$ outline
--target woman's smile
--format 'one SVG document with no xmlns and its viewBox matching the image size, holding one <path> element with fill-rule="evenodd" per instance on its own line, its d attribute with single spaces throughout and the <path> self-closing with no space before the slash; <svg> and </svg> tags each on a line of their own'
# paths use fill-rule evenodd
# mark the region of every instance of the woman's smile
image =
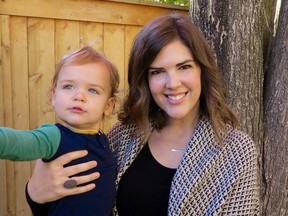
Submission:
<svg viewBox="0 0 288 216">
<path fill-rule="evenodd" d="M 184 98 L 187 93 L 186 91 L 186 93 L 172 94 L 163 94 L 170 100 L 168 101 L 174 103 L 177 102 L 182 102 Z"/>
</svg>

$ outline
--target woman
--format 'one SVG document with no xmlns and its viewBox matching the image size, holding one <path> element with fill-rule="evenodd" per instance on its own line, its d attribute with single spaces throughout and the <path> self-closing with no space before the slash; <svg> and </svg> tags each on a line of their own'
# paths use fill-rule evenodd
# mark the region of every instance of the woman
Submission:
<svg viewBox="0 0 288 216">
<path fill-rule="evenodd" d="M 225 101 L 224 91 L 215 59 L 206 41 L 198 30 L 187 17 L 177 14 L 171 14 L 154 19 L 143 28 L 136 37 L 131 52 L 128 71 L 129 91 L 119 115 L 119 123 L 113 126 L 108 135 L 118 166 L 118 171 L 116 183 L 118 189 L 114 211 L 114 215 L 158 215 L 259 215 L 259 196 L 257 154 L 255 145 L 249 136 L 236 129 L 238 122 L 237 118 Z M 58 163 L 43 164 L 39 162 L 36 166 L 35 171 L 28 185 L 28 192 L 34 202 L 42 203 L 68 195 L 84 192 L 93 188 L 94 184 L 68 190 L 63 188 L 63 183 L 69 176 L 95 165 L 95 163 L 85 164 L 63 169 L 65 163 L 80 156 L 80 151 L 58 158 Z M 97 178 L 96 174 L 75 178 L 78 184 Z M 43 188 L 42 181 L 43 176 L 47 185 Z M 39 207 L 36 203 L 32 203 L 32 207 Z"/>
</svg>

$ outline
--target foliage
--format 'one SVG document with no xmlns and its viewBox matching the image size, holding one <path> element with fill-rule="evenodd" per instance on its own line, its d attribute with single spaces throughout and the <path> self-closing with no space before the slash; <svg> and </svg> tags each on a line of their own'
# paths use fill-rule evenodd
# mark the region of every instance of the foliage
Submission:
<svg viewBox="0 0 288 216">
<path fill-rule="evenodd" d="M 188 7 L 190 6 L 190 0 L 143 0 L 145 1 L 154 2 L 158 3 L 171 4 L 179 6 Z"/>
</svg>

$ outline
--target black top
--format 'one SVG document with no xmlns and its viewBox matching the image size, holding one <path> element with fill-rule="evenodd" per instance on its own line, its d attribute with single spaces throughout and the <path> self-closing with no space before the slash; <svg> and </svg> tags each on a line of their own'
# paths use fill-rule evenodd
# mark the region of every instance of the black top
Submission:
<svg viewBox="0 0 288 216">
<path fill-rule="evenodd" d="M 169 193 L 172 179 L 176 171 L 176 169 L 169 168 L 165 167 L 156 161 L 152 155 L 150 150 L 148 144 L 146 144 L 141 151 L 137 157 L 131 165 L 123 175 L 120 181 L 116 199 L 117 210 L 118 210 L 120 216 L 167 216 L 168 208 Z"/>
</svg>

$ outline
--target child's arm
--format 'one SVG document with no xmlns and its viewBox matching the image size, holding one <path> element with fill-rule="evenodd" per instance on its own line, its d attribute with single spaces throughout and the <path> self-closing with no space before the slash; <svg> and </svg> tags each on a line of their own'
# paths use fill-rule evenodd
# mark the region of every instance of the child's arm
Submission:
<svg viewBox="0 0 288 216">
<path fill-rule="evenodd" d="M 54 125 L 49 124 L 45 124 L 39 128 L 30 131 L 28 130 L 17 130 L 9 128 L 0 128 L 0 159 L 7 159 L 15 161 L 25 161 L 34 160 L 40 158 L 50 159 L 54 155 L 58 148 L 60 141 L 61 137 L 59 129 Z"/>
</svg>

